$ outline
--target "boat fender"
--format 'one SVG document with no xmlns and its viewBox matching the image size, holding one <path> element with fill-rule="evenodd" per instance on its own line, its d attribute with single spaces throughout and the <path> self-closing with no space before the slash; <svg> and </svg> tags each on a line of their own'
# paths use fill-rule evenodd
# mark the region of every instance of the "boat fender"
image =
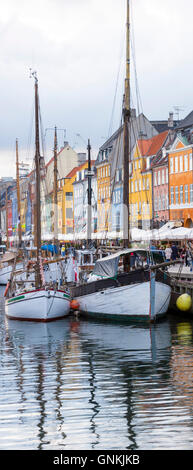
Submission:
<svg viewBox="0 0 193 470">
<path fill-rule="evenodd" d="M 48 291 L 48 298 L 50 298 L 50 291 Z"/>
<path fill-rule="evenodd" d="M 177 308 L 182 311 L 186 311 L 190 310 L 190 309 L 192 305 L 192 299 L 190 295 L 186 293 L 185 293 L 181 295 L 180 295 L 177 300 L 176 303 Z"/>
<path fill-rule="evenodd" d="M 4 293 L 4 297 L 6 297 L 9 287 L 10 284 L 8 280 Z"/>
<path fill-rule="evenodd" d="M 73 310 L 78 310 L 80 306 L 79 302 L 78 301 L 74 299 L 75 300 L 71 300 L 70 304 L 70 308 Z"/>
</svg>

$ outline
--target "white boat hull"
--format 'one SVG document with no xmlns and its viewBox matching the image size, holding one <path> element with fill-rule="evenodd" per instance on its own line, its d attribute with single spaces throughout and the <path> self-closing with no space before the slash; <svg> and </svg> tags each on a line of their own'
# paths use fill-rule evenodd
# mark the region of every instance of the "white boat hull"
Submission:
<svg viewBox="0 0 193 470">
<path fill-rule="evenodd" d="M 12 265 L 8 265 L 0 269 L 0 285 L 7 285 L 8 280 L 9 281 L 12 270 L 13 270 L 13 266 Z M 16 266 L 16 269 L 19 269 L 23 266 L 20 264 Z"/>
<path fill-rule="evenodd" d="M 125 320 L 129 319 L 138 320 L 150 320 L 150 282 L 143 282 L 145 283 L 133 284 L 121 287 L 109 288 L 102 291 L 85 295 L 76 298 L 79 304 L 80 312 L 86 313 L 88 316 L 96 317 L 117 319 L 121 319 Z M 155 317 L 157 318 L 162 316 L 167 312 L 169 305 L 171 294 L 171 287 L 159 282 L 155 282 Z"/>
<path fill-rule="evenodd" d="M 14 297 L 6 299 L 5 304 L 5 312 L 7 317 L 13 319 L 37 321 L 41 321 L 45 322 L 64 317 L 68 315 L 70 310 L 70 300 L 69 295 L 65 292 L 58 290 L 52 290 L 40 289 L 26 292 L 22 292 Z"/>
</svg>

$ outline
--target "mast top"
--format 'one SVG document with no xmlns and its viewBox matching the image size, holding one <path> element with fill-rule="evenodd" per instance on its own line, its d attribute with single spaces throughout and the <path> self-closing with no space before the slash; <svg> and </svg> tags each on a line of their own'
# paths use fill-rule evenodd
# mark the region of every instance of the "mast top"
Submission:
<svg viewBox="0 0 193 470">
<path fill-rule="evenodd" d="M 38 71 L 32 71 L 32 68 L 30 68 L 30 77 L 31 79 L 33 75 L 36 85 L 38 83 L 37 72 Z"/>
</svg>

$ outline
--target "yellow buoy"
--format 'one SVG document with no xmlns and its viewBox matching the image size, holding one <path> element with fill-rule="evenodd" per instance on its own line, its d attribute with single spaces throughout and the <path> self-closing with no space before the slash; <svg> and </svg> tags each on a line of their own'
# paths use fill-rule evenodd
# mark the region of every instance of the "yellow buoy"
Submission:
<svg viewBox="0 0 193 470">
<path fill-rule="evenodd" d="M 185 293 L 181 295 L 180 295 L 177 300 L 176 303 L 177 308 L 182 311 L 186 311 L 190 310 L 190 309 L 192 305 L 192 299 L 190 295 L 186 293 Z"/>
</svg>

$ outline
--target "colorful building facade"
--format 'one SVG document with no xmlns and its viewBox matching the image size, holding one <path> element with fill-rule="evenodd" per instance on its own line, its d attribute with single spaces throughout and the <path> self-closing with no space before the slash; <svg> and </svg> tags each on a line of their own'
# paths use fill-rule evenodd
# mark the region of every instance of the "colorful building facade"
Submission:
<svg viewBox="0 0 193 470">
<path fill-rule="evenodd" d="M 179 220 L 183 223 L 185 227 L 193 227 L 193 170 L 192 155 L 193 145 L 189 143 L 186 137 L 178 134 L 168 154 L 169 176 L 169 219 L 174 221 Z"/>
</svg>

